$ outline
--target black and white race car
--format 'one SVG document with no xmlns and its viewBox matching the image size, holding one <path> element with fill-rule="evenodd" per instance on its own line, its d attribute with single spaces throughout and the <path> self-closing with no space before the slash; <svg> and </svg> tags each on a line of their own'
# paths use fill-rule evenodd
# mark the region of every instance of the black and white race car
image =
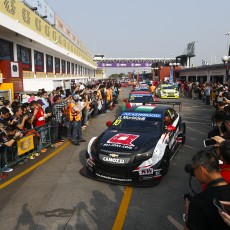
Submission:
<svg viewBox="0 0 230 230">
<path fill-rule="evenodd" d="M 90 178 L 106 182 L 118 184 L 138 186 L 151 186 L 160 182 L 163 176 L 167 174 L 171 160 L 181 143 L 184 143 L 186 129 L 185 124 L 178 113 L 174 109 L 169 106 L 158 105 L 156 106 L 143 106 L 133 107 L 123 112 L 112 122 L 107 122 L 108 128 L 99 137 L 94 137 L 89 141 L 86 156 L 86 166 L 79 170 L 81 174 Z"/>
</svg>

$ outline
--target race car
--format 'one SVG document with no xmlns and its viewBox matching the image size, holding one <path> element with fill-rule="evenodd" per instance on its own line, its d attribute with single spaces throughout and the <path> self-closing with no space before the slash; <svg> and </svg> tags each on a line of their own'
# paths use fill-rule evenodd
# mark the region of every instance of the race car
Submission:
<svg viewBox="0 0 230 230">
<path fill-rule="evenodd" d="M 159 100 L 154 98 L 154 95 L 152 93 L 144 91 L 133 91 L 131 92 L 130 92 L 127 104 L 126 103 L 126 108 L 129 108 L 133 106 L 137 106 L 145 104 L 146 105 L 150 105 L 156 103 L 154 102 L 159 102 Z"/>
<path fill-rule="evenodd" d="M 136 186 L 151 186 L 159 183 L 164 175 L 166 175 L 169 169 L 170 161 L 177 151 L 179 146 L 185 142 L 186 127 L 181 117 L 172 107 L 168 106 L 159 105 L 157 106 L 141 106 L 133 107 L 120 114 L 113 122 L 109 121 L 106 123 L 108 127 L 100 136 L 94 137 L 89 141 L 86 153 L 86 165 L 80 171 L 81 174 L 87 177 L 101 181 L 116 184 Z"/>
<path fill-rule="evenodd" d="M 174 87 L 170 84 L 162 84 L 157 88 L 156 93 L 156 95 L 161 98 L 179 98 L 179 91 Z"/>
</svg>

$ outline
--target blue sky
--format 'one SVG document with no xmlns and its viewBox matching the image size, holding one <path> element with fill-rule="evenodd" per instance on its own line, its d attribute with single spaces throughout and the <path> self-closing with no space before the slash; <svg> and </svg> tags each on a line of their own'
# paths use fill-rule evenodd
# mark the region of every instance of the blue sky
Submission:
<svg viewBox="0 0 230 230">
<path fill-rule="evenodd" d="M 230 0 L 173 0 L 98 0 L 46 0 L 63 21 L 65 22 L 92 53 L 103 54 L 107 57 L 171 57 L 183 54 L 187 44 L 192 41 L 196 41 L 196 57 L 192 58 L 192 63 L 197 66 L 201 64 L 202 59 L 211 64 L 216 60 L 216 63 L 221 63 L 221 57 L 227 53 L 228 36 L 224 34 L 230 31 Z"/>
</svg>

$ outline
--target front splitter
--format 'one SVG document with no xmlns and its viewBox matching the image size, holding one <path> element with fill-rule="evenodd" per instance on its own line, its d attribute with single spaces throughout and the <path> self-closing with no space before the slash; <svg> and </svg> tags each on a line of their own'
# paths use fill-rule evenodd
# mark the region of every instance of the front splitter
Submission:
<svg viewBox="0 0 230 230">
<path fill-rule="evenodd" d="M 126 182 L 128 181 L 117 181 L 111 180 L 104 178 L 98 176 L 94 174 L 89 170 L 88 170 L 86 166 L 85 166 L 81 168 L 79 172 L 81 175 L 91 179 L 99 181 L 105 183 L 107 183 L 115 185 L 129 186 L 136 187 L 149 187 L 154 186 L 160 183 L 160 180 L 146 180 L 135 182 L 137 181 Z"/>
</svg>

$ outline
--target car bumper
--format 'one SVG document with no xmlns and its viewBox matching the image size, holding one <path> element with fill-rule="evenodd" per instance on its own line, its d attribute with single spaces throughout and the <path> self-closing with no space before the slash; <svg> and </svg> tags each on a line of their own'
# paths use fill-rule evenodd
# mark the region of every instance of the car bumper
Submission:
<svg viewBox="0 0 230 230">
<path fill-rule="evenodd" d="M 161 95 L 162 100 L 163 99 L 168 98 L 174 98 L 178 99 L 179 97 L 180 96 L 174 95 L 163 95 L 165 96 Z"/>
<path fill-rule="evenodd" d="M 94 163 L 89 163 L 89 159 L 85 167 L 84 167 L 80 170 L 80 174 L 91 179 L 97 180 L 103 182 L 114 184 L 129 186 L 141 186 L 139 187 L 152 186 L 157 185 L 161 180 L 162 176 L 159 172 L 159 169 L 151 169 L 152 173 L 154 174 L 140 175 L 139 171 L 134 171 L 138 166 L 139 164 L 128 165 L 124 166 L 112 165 L 113 166 L 101 163 L 103 162 L 98 161 L 94 161 Z"/>
</svg>

